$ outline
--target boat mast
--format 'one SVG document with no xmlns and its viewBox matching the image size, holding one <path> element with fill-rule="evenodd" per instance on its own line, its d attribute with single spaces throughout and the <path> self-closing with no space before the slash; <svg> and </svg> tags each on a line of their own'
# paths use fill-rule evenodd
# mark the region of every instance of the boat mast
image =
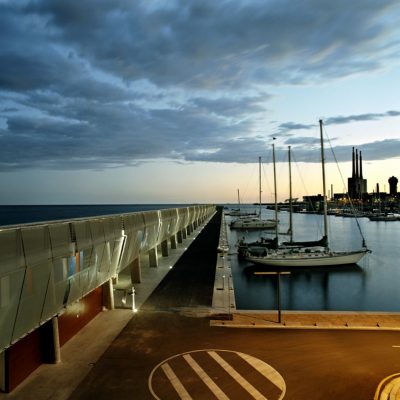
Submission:
<svg viewBox="0 0 400 400">
<path fill-rule="evenodd" d="M 291 146 L 288 146 L 288 152 L 289 172 L 289 209 L 290 213 L 289 218 L 289 226 L 290 242 L 293 242 L 293 225 L 292 216 L 293 212 L 292 197 L 292 186 L 291 167 Z"/>
<path fill-rule="evenodd" d="M 237 189 L 238 203 L 238 207 L 240 211 L 240 196 L 239 189 Z"/>
<path fill-rule="evenodd" d="M 261 156 L 259 156 L 259 217 L 261 220 L 261 192 L 262 194 L 261 187 Z"/>
<path fill-rule="evenodd" d="M 327 214 L 327 204 L 326 189 L 325 168 L 324 148 L 323 133 L 322 124 L 323 126 L 322 120 L 319 120 L 320 131 L 321 153 L 322 174 L 323 186 L 323 204 L 324 210 L 323 208 L 324 214 L 324 235 L 327 239 L 328 237 Z"/>
<path fill-rule="evenodd" d="M 273 152 L 273 162 L 274 182 L 274 191 L 275 211 L 275 230 L 276 238 L 278 238 L 278 215 L 277 196 L 277 191 L 276 172 L 276 168 L 275 151 L 275 147 L 273 142 L 272 146 Z"/>
</svg>

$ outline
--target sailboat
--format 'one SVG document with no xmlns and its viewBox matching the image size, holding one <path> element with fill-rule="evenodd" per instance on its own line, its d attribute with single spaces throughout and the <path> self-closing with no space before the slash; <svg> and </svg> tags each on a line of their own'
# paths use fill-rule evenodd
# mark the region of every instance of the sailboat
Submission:
<svg viewBox="0 0 400 400">
<path fill-rule="evenodd" d="M 238 252 L 238 257 L 242 259 L 246 256 L 246 252 L 249 251 L 255 254 L 266 254 L 266 249 L 281 249 L 286 248 L 317 247 L 327 247 L 327 239 L 325 236 L 321 239 L 316 241 L 293 241 L 293 226 L 292 217 L 293 215 L 292 198 L 291 162 L 291 146 L 288 146 L 289 181 L 289 228 L 286 234 L 290 236 L 290 241 L 279 243 L 278 239 L 279 235 L 276 224 L 275 234 L 275 238 L 265 238 L 261 237 L 259 240 L 252 242 L 246 242 L 244 238 L 239 240 L 237 244 Z M 273 143 L 272 147 L 274 168 L 274 180 L 275 202 L 275 219 L 278 219 L 277 188 L 276 178 L 275 155 L 275 147 Z"/>
<path fill-rule="evenodd" d="M 259 254 L 259 252 L 251 252 L 250 248 L 246 251 L 245 259 L 254 263 L 267 266 L 282 267 L 302 267 L 325 266 L 333 266 L 351 264 L 357 263 L 367 253 L 371 251 L 367 249 L 364 239 L 360 250 L 352 251 L 333 251 L 329 249 L 328 242 L 327 207 L 326 187 L 325 178 L 325 170 L 324 147 L 323 137 L 322 120 L 319 121 L 320 129 L 321 153 L 322 176 L 323 184 L 324 214 L 324 238 L 326 238 L 326 247 L 322 248 L 315 247 L 285 248 L 279 248 L 275 250 L 265 250 L 264 254 Z"/>
<path fill-rule="evenodd" d="M 246 253 L 249 248 L 251 248 L 252 252 L 263 252 L 267 249 L 278 249 L 278 222 L 271 228 L 275 228 L 275 238 L 268 238 L 260 237 L 260 239 L 254 242 L 246 242 L 244 238 L 240 239 L 237 244 L 238 252 L 238 257 L 242 259 L 246 256 Z M 274 144 L 272 146 L 273 163 L 274 181 L 274 191 L 275 213 L 275 221 L 278 221 L 277 193 L 276 172 L 275 151 Z M 261 185 L 260 187 L 260 195 L 261 193 Z M 261 203 L 261 196 L 260 198 L 260 205 Z"/>
<path fill-rule="evenodd" d="M 322 247 L 327 247 L 328 245 L 327 236 L 324 235 L 320 240 L 312 241 L 293 241 L 293 216 L 292 193 L 292 187 L 291 164 L 291 146 L 288 146 L 288 153 L 289 175 L 289 227 L 288 231 L 289 237 L 289 241 L 281 243 L 280 247 Z"/>
<path fill-rule="evenodd" d="M 233 209 L 227 212 L 225 212 L 225 215 L 234 216 L 241 216 L 241 217 L 245 216 L 249 216 L 256 215 L 256 214 L 254 211 L 252 212 L 244 210 L 241 210 L 240 205 L 241 207 L 240 200 L 240 194 L 239 189 L 237 189 L 238 203 L 238 207 L 237 209 Z"/>
<path fill-rule="evenodd" d="M 239 218 L 231 222 L 230 227 L 232 229 L 250 230 L 261 229 L 272 229 L 277 226 L 277 219 L 274 220 L 270 219 L 261 219 L 261 207 L 262 209 L 261 196 L 262 191 L 261 188 L 261 157 L 259 157 L 259 212 L 258 216 L 254 217 L 249 217 Z"/>
</svg>

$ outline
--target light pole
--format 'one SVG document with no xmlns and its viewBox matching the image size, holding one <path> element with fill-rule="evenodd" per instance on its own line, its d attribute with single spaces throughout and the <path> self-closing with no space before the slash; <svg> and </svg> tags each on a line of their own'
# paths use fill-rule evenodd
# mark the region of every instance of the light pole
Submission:
<svg viewBox="0 0 400 400">
<path fill-rule="evenodd" d="M 281 305 L 280 286 L 280 275 L 289 275 L 292 273 L 288 271 L 257 271 L 253 273 L 255 274 L 253 275 L 277 275 L 277 298 L 278 318 L 278 323 L 281 323 Z"/>
</svg>

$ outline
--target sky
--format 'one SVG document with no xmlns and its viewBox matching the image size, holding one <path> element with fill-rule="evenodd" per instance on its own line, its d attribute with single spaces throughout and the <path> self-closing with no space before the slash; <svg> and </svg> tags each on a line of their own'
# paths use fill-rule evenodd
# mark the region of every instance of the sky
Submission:
<svg viewBox="0 0 400 400">
<path fill-rule="evenodd" d="M 218 0 L 85 0 L 79 1 L 47 0 L 0 0 L 0 204 L 221 203 L 236 202 L 238 188 L 242 203 L 258 201 L 258 157 L 262 158 L 262 201 L 273 202 L 272 144 L 275 148 L 278 200 L 288 198 L 288 145 L 292 152 L 293 197 L 322 193 L 318 120 L 323 120 L 328 190 L 346 192 L 347 179 L 351 174 L 352 146 L 362 151 L 364 176 L 368 181 L 368 192 L 374 191 L 378 182 L 382 191 L 389 190 L 387 179 L 393 175 L 400 179 L 400 3 L 396 0 Z"/>
</svg>

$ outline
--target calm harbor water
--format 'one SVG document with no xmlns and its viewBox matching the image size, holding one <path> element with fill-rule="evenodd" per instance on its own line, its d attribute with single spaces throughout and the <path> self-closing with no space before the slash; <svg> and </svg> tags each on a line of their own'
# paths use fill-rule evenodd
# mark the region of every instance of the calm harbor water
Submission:
<svg viewBox="0 0 400 400">
<path fill-rule="evenodd" d="M 373 252 L 363 258 L 357 265 L 338 267 L 291 270 L 289 275 L 281 275 L 280 281 L 281 305 L 283 310 L 336 311 L 379 311 L 396 312 L 400 311 L 400 221 L 390 222 L 373 222 L 366 218 L 359 218 L 359 223 L 368 247 Z M 227 230 L 231 248 L 229 256 L 231 263 L 237 309 L 245 310 L 277 310 L 277 275 L 254 275 L 254 271 L 262 269 L 251 264 L 237 259 L 235 244 L 239 238 L 244 237 L 255 240 L 261 235 L 265 237 L 273 237 L 274 233 L 270 231 L 256 232 L 231 231 L 228 226 Z M 361 238 L 354 218 L 328 216 L 330 247 L 334 250 L 347 250 L 361 248 Z M 295 240 L 315 240 L 321 238 L 323 230 L 323 216 L 319 215 L 294 213 L 293 218 Z M 279 232 L 288 232 L 289 212 L 279 212 L 280 223 Z M 273 218 L 274 212 L 263 207 L 263 217 Z M 280 236 L 280 241 L 288 240 L 288 236 Z M 232 217 L 227 216 L 226 221 L 228 225 Z"/>
<path fill-rule="evenodd" d="M 190 206 L 187 204 L 183 205 L 171 204 L 114 204 L 110 205 L 8 205 L 0 206 L 0 226 L 4 225 L 21 224 L 45 221 L 80 218 L 104 215 L 119 214 L 133 212 L 154 210 L 179 207 L 180 206 Z"/>
</svg>

